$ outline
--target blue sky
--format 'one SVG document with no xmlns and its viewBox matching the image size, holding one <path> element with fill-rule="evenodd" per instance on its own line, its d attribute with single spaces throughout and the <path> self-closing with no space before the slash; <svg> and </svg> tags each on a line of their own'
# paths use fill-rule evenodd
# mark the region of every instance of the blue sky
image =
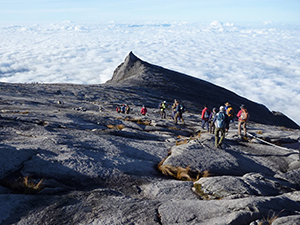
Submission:
<svg viewBox="0 0 300 225">
<path fill-rule="evenodd" d="M 110 21 L 121 22 L 145 22 L 149 21 L 158 22 L 171 22 L 176 21 L 199 22 L 208 22 L 216 20 L 224 22 L 262 22 L 266 21 L 281 22 L 300 22 L 300 0 L 25 0 L 0 0 L 0 23 L 16 24 L 29 23 L 47 23 L 64 21 L 85 22 L 106 22 Z"/>
</svg>

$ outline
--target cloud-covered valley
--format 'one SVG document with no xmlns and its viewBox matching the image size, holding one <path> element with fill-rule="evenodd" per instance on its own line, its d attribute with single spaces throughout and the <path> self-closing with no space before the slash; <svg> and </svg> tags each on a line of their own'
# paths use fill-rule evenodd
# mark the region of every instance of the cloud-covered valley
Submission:
<svg viewBox="0 0 300 225">
<path fill-rule="evenodd" d="M 114 23 L 102 24 L 78 24 L 66 22 L 60 24 L 25 26 L 0 26 L 0 82 L 27 83 L 33 82 L 46 83 L 62 83 L 95 84 L 103 83 L 112 77 L 113 71 L 124 59 L 130 51 L 147 62 L 203 79 L 224 87 L 252 100 L 266 105 L 271 110 L 283 112 L 299 124 L 300 80 L 300 26 L 277 25 L 271 24 L 252 25 L 221 23 L 216 21 L 208 24 L 173 23 L 157 24 L 152 23 L 142 24 L 118 24 Z"/>
</svg>

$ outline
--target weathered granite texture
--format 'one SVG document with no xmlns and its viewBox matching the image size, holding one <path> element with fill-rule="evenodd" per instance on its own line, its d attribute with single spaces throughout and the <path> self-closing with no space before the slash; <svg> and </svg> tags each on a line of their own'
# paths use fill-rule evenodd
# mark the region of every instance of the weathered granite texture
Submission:
<svg viewBox="0 0 300 225">
<path fill-rule="evenodd" d="M 11 224 L 182 224 L 257 224 L 262 221 L 274 220 L 273 224 L 298 224 L 300 216 L 300 167 L 298 151 L 266 144 L 253 137 L 243 141 L 237 137 L 236 122 L 231 125 L 222 149 L 215 149 L 214 144 L 214 135 L 202 130 L 198 106 L 203 96 L 194 92 L 199 89 L 215 91 L 225 98 L 209 101 L 210 105 L 232 101 L 237 106 L 246 100 L 226 90 L 204 81 L 199 80 L 143 62 L 131 54 L 116 71 L 111 82 L 103 85 L 43 84 L 18 84 L 0 83 L 0 223 L 4 225 Z M 275 123 L 277 118 L 262 105 L 247 101 L 251 110 L 265 110 L 266 114 L 255 122 L 255 116 L 251 117 L 248 127 L 249 133 L 268 142 L 286 145 L 292 144 L 298 147 L 297 140 L 300 135 L 300 130 L 287 128 Z M 157 106 L 160 101 L 167 99 L 171 105 L 174 98 L 180 98 L 186 103 L 188 111 L 183 114 L 186 124 L 180 122 L 176 126 L 170 117 L 171 113 L 170 105 L 167 110 L 167 119 L 160 119 Z M 130 114 L 120 114 L 115 111 L 116 106 L 126 103 L 132 108 Z M 140 115 L 140 108 L 144 104 L 149 108 L 146 116 Z M 168 93 L 162 88 L 165 84 L 166 89 L 183 90 Z M 163 86 L 159 79 L 169 79 Z M 294 126 L 292 121 L 288 121 L 287 127 Z M 167 177 L 162 172 L 173 175 Z M 187 81 L 182 86 L 180 81 Z M 191 94 L 187 93 L 189 85 Z"/>
</svg>

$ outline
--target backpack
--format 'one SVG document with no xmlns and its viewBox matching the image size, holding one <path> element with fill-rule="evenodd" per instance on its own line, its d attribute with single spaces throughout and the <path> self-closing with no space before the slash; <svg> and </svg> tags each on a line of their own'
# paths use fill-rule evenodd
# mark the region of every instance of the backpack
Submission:
<svg viewBox="0 0 300 225">
<path fill-rule="evenodd" d="M 210 115 L 210 114 L 208 109 L 206 109 L 204 113 L 204 119 L 209 119 Z"/>
<path fill-rule="evenodd" d="M 183 113 L 185 110 L 184 104 L 183 106 L 181 103 L 178 107 L 179 112 Z"/>
<path fill-rule="evenodd" d="M 226 112 L 228 113 L 226 114 L 230 117 L 233 117 L 233 108 L 231 107 L 229 107 Z"/>
<path fill-rule="evenodd" d="M 218 114 L 217 112 L 215 124 L 216 128 L 225 128 L 225 119 L 226 117 L 224 112 L 219 112 Z"/>
<path fill-rule="evenodd" d="M 241 120 L 246 121 L 248 120 L 249 114 L 247 110 L 243 109 L 242 108 L 242 112 L 240 118 Z"/>
</svg>

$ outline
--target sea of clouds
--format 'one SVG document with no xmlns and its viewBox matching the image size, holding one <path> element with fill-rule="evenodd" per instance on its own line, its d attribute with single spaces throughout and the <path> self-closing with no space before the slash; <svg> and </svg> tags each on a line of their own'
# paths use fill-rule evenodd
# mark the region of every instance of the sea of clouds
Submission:
<svg viewBox="0 0 300 225">
<path fill-rule="evenodd" d="M 33 82 L 46 83 L 62 83 L 95 84 L 103 83 L 111 78 L 114 70 L 123 61 L 130 51 L 145 61 L 170 69 L 203 79 L 228 89 L 240 95 L 265 105 L 271 110 L 283 112 L 299 124 L 300 96 L 300 25 L 282 25 L 269 23 L 261 24 L 234 24 L 215 21 L 210 23 L 155 23 L 133 24 L 119 24 L 114 22 L 103 24 L 76 24 L 72 22 L 64 22 L 59 24 L 24 26 L 0 26 L 0 82 L 27 83 Z"/>
</svg>

